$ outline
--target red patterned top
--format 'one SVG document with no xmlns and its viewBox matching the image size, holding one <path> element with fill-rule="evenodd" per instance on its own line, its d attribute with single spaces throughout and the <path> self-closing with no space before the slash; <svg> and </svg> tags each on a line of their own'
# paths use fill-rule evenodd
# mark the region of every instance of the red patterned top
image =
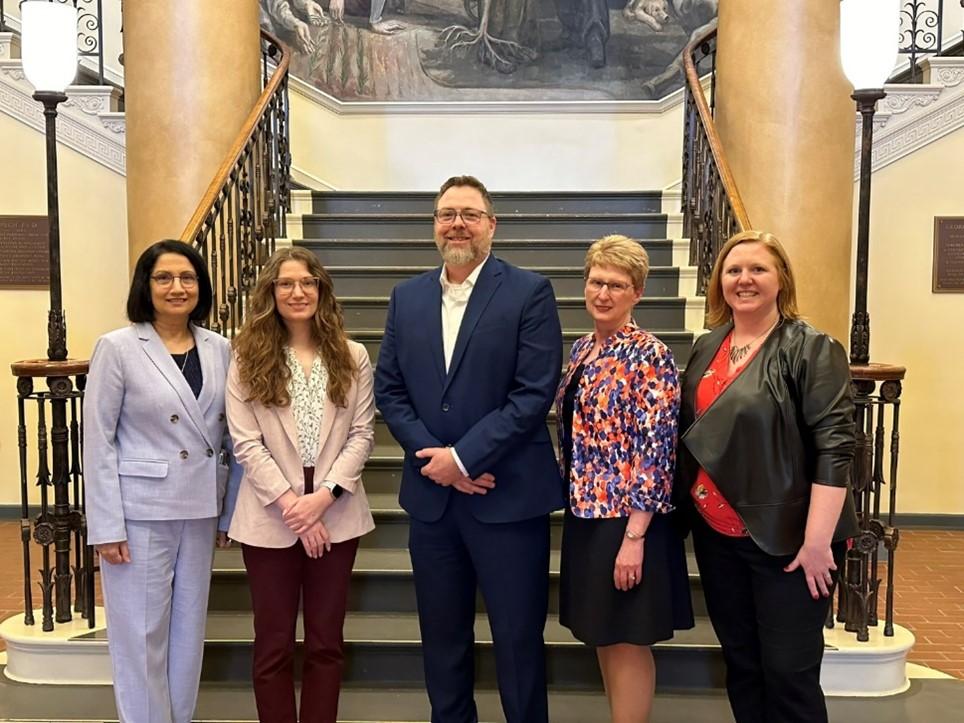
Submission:
<svg viewBox="0 0 964 723">
<path fill-rule="evenodd" d="M 701 468 L 690 492 L 696 508 L 710 527 L 718 533 L 732 537 L 748 537 L 749 533 L 738 513 L 726 500 L 704 469 Z M 732 333 L 727 335 L 703 376 L 697 388 L 695 410 L 698 416 L 703 414 L 717 398 L 739 375 L 747 366 L 762 345 L 758 346 L 743 365 L 730 376 L 729 371 L 729 354 Z"/>
</svg>

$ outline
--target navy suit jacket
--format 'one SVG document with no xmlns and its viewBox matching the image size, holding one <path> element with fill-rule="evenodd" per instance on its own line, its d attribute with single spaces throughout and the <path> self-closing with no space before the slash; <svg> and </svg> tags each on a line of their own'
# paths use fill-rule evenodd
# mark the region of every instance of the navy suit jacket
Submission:
<svg viewBox="0 0 964 723">
<path fill-rule="evenodd" d="M 545 278 L 490 256 L 482 267 L 461 323 L 448 374 L 444 364 L 441 318 L 442 310 L 440 267 L 399 284 L 393 289 L 375 377 L 375 393 L 379 410 L 404 451 L 405 458 L 399 498 L 401 506 L 415 519 L 430 522 L 440 519 L 452 494 L 464 494 L 419 474 L 425 461 L 413 457 L 418 449 L 452 445 L 472 479 L 488 472 L 495 476 L 495 488 L 484 495 L 471 495 L 469 504 L 476 519 L 483 522 L 510 522 L 533 518 L 564 506 L 563 487 L 545 417 L 554 399 L 562 364 L 561 328 L 551 285 Z"/>
</svg>

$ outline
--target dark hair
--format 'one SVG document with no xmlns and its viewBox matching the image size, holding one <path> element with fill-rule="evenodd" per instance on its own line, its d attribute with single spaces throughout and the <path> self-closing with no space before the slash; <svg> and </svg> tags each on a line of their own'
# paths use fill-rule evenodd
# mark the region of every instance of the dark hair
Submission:
<svg viewBox="0 0 964 723">
<path fill-rule="evenodd" d="M 486 210 L 490 215 L 494 214 L 494 208 L 491 196 L 484 184 L 475 177 L 471 175 L 460 175 L 451 177 L 443 183 L 434 201 L 436 207 L 442 195 L 448 190 L 453 187 L 470 187 L 476 189 L 481 194 L 486 206 Z"/>
<path fill-rule="evenodd" d="M 128 319 L 132 322 L 152 322 L 155 318 L 155 311 L 152 301 L 150 283 L 150 276 L 159 257 L 167 252 L 181 255 L 188 259 L 198 277 L 198 301 L 189 318 L 194 322 L 204 322 L 209 315 L 212 307 L 212 284 L 206 264 L 200 254 L 190 245 L 182 241 L 166 239 L 155 243 L 146 249 L 139 257 L 133 273 L 126 308 Z"/>
</svg>

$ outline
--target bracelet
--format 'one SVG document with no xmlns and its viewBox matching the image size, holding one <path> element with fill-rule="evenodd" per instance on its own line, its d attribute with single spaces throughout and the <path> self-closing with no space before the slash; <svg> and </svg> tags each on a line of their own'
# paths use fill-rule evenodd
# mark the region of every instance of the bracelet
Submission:
<svg viewBox="0 0 964 723">
<path fill-rule="evenodd" d="M 632 541 L 645 540 L 646 532 L 638 533 L 634 532 L 627 527 L 625 533 L 625 537 Z"/>
</svg>

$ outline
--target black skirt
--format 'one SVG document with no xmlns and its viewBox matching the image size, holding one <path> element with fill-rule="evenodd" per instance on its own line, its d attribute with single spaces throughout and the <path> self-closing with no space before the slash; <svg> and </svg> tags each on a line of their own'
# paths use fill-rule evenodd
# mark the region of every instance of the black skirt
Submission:
<svg viewBox="0 0 964 723">
<path fill-rule="evenodd" d="M 567 508 L 564 523 L 561 560 L 560 601 L 560 621 L 578 639 L 590 646 L 603 646 L 621 643 L 648 645 L 672 638 L 675 630 L 690 629 L 694 624 L 691 598 L 683 542 L 667 514 L 654 514 L 645 538 L 641 583 L 626 592 L 616 589 L 613 578 L 615 560 L 623 540 L 629 518 L 588 519 L 575 517 Z"/>
</svg>

